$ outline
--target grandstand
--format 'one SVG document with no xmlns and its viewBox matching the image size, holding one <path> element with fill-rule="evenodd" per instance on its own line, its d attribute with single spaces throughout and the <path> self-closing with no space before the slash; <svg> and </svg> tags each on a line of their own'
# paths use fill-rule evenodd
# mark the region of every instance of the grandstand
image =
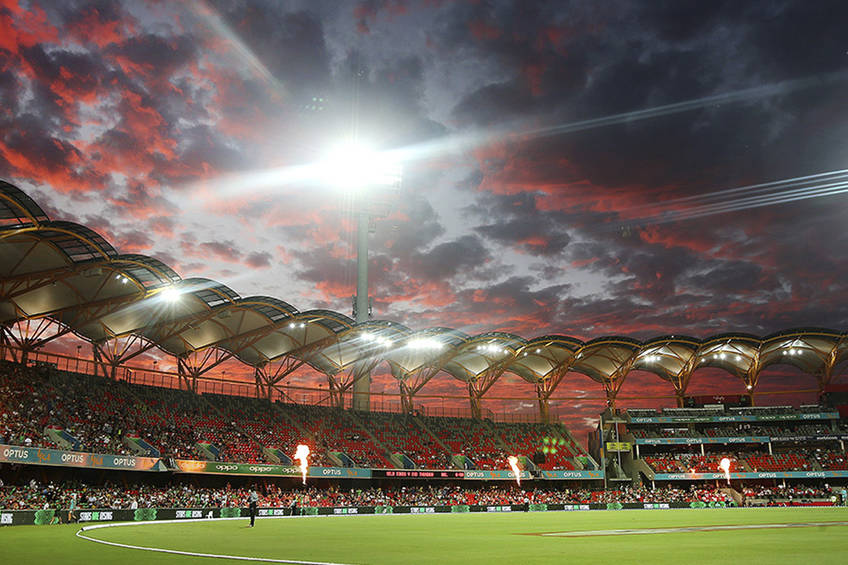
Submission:
<svg viewBox="0 0 848 565">
<path fill-rule="evenodd" d="M 619 441 L 617 451 L 606 454 L 613 471 L 637 483 L 666 484 L 670 481 L 716 480 L 724 476 L 718 465 L 723 458 L 729 459 L 731 479 L 749 482 L 764 479 L 802 480 L 812 478 L 824 478 L 837 481 L 844 478 L 838 470 L 844 467 L 846 436 L 842 430 L 843 423 L 838 411 L 824 405 L 755 407 L 731 406 L 712 404 L 701 407 L 671 408 L 660 411 L 639 409 L 605 413 L 607 437 L 615 430 Z"/>
<path fill-rule="evenodd" d="M 464 469 L 504 469 L 507 455 L 520 455 L 532 460 L 552 437 L 563 448 L 541 468 L 574 469 L 581 465 L 574 457 L 585 454 L 561 424 L 514 424 L 456 418 L 439 418 L 405 414 L 352 412 L 330 407 L 279 403 L 262 399 L 205 394 L 135 384 L 59 370 L 47 365 L 24 366 L 0 361 L 0 392 L 4 408 L 0 425 L 0 444 L 63 449 L 93 453 L 252 463 L 290 463 L 297 444 L 307 442 L 313 445 L 313 464 L 337 467 L 389 468 L 450 468 L 455 464 Z"/>
</svg>

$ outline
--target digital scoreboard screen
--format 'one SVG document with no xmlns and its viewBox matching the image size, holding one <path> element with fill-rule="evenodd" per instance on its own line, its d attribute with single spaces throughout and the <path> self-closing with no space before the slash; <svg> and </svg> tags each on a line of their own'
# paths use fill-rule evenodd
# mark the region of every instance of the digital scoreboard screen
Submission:
<svg viewBox="0 0 848 565">
<path fill-rule="evenodd" d="M 400 469 L 396 470 L 372 469 L 372 477 L 377 478 L 400 478 L 407 479 L 411 478 L 436 479 L 461 479 L 465 478 L 465 471 L 457 470 L 412 470 Z"/>
</svg>

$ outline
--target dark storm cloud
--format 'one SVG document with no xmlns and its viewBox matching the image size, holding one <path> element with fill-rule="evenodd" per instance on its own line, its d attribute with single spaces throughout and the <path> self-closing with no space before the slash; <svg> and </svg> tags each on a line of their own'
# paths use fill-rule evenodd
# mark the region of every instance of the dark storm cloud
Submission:
<svg viewBox="0 0 848 565">
<path fill-rule="evenodd" d="M 470 313 L 479 315 L 484 314 L 490 317 L 485 320 L 485 324 L 492 324 L 494 319 L 501 320 L 496 327 L 529 335 L 537 335 L 540 327 L 550 327 L 562 322 L 565 314 L 562 308 L 570 290 L 569 285 L 554 285 L 537 288 L 535 278 L 527 276 L 512 276 L 502 281 L 487 285 L 483 288 L 474 290 L 465 290 L 461 298 L 471 304 Z"/>
<path fill-rule="evenodd" d="M 420 194 L 413 193 L 400 201 L 396 211 L 391 216 L 381 223 L 374 237 L 375 248 L 389 248 L 392 255 L 401 257 L 408 256 L 429 245 L 446 231 L 431 203 Z"/>
<path fill-rule="evenodd" d="M 486 126 L 501 123 L 505 115 L 516 119 L 532 110 L 534 106 L 533 97 L 527 88 L 515 81 L 487 85 L 466 96 L 453 110 L 453 114 L 460 125 Z"/>
<path fill-rule="evenodd" d="M 0 119 L 8 118 L 18 113 L 19 105 L 19 101 L 21 85 L 16 74 L 6 67 L 6 63 L 2 63 L 3 70 L 0 70 L 0 113 Z M 0 61 L 4 61 L 7 57 L 0 53 Z"/>
<path fill-rule="evenodd" d="M 164 37 L 158 34 L 148 33 L 141 35 L 135 35 L 128 38 L 120 44 L 107 47 L 104 52 L 118 60 L 119 64 L 125 66 L 125 72 L 136 71 L 160 80 L 170 77 L 175 71 L 194 61 L 197 56 L 197 45 L 195 39 L 188 35 L 181 35 L 173 37 Z"/>
<path fill-rule="evenodd" d="M 237 35 L 243 40 L 260 61 L 267 65 L 272 75 L 281 82 L 287 90 L 298 94 L 322 92 L 329 84 L 329 61 L 322 22 L 314 14 L 304 11 L 288 12 L 276 2 L 211 2 L 213 6 Z"/>
<path fill-rule="evenodd" d="M 408 266 L 410 275 L 427 280 L 443 280 L 458 276 L 462 278 L 472 273 L 491 259 L 491 255 L 482 243 L 480 239 L 471 235 L 467 235 L 452 241 L 441 243 L 428 250 L 415 253 L 410 257 Z"/>
<path fill-rule="evenodd" d="M 755 263 L 731 260 L 721 262 L 717 265 L 711 265 L 709 271 L 695 274 L 687 278 L 682 283 L 719 296 L 726 296 L 730 294 L 747 294 L 762 291 L 775 291 L 778 281 L 770 276 L 771 280 L 766 279 L 762 266 Z"/>
<path fill-rule="evenodd" d="M 517 194 L 503 195 L 482 195 L 477 204 L 466 209 L 467 213 L 481 219 L 484 223 L 474 229 L 481 235 L 502 245 L 514 247 L 518 250 L 539 256 L 553 256 L 562 252 L 571 240 L 566 230 L 568 225 L 560 213 L 552 213 L 539 210 L 536 204 L 536 195 L 530 192 L 522 192 Z"/>
<path fill-rule="evenodd" d="M 177 206 L 162 196 L 159 191 L 138 182 L 131 182 L 127 187 L 125 192 L 111 199 L 112 203 L 119 208 L 114 213 L 141 219 L 154 218 L 161 220 L 161 216 L 172 214 L 177 210 Z"/>
</svg>

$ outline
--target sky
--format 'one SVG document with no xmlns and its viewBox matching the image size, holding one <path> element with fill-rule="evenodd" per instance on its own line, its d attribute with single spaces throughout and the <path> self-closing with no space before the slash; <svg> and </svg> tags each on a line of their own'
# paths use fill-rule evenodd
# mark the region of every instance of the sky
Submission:
<svg viewBox="0 0 848 565">
<path fill-rule="evenodd" d="M 302 309 L 327 308 L 350 314 L 355 285 L 355 218 L 353 198 L 314 173 L 332 146 L 351 137 L 402 160 L 401 188 L 379 196 L 381 212 L 369 242 L 374 318 L 396 320 L 414 329 L 446 325 L 470 334 L 498 330 L 524 336 L 563 334 L 586 340 L 611 334 L 643 339 L 672 333 L 704 337 L 737 330 L 762 336 L 784 329 L 810 326 L 846 329 L 848 169 L 848 35 L 848 3 L 837 1 L 608 1 L 251 1 L 117 2 L 0 0 L 0 176 L 30 194 L 52 217 L 82 223 L 102 233 L 121 252 L 146 254 L 164 261 L 184 277 L 203 276 L 222 282 L 243 296 L 271 295 Z M 587 401 L 561 401 L 555 407 L 577 431 L 592 424 L 602 406 L 600 388 L 586 377 L 568 376 L 554 396 L 586 396 Z M 621 395 L 671 395 L 671 387 L 652 375 L 632 374 Z M 741 382 L 722 374 L 695 374 L 690 391 L 742 391 Z M 784 372 L 760 380 L 765 388 L 809 388 L 813 378 Z M 533 388 L 508 375 L 489 394 L 533 398 Z M 443 375 L 424 391 L 462 395 L 460 385 Z M 527 411 L 533 402 L 498 401 L 493 410 Z M 375 377 L 375 390 L 396 390 L 389 376 Z"/>
</svg>

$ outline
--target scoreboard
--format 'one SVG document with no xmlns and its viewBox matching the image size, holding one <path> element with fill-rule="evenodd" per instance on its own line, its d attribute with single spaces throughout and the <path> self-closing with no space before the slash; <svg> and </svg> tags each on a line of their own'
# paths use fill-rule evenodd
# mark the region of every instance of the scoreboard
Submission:
<svg viewBox="0 0 848 565">
<path fill-rule="evenodd" d="M 429 470 L 407 469 L 372 469 L 372 478 L 393 478 L 412 479 L 416 478 L 429 479 L 465 479 L 465 471 L 459 470 Z"/>
</svg>

